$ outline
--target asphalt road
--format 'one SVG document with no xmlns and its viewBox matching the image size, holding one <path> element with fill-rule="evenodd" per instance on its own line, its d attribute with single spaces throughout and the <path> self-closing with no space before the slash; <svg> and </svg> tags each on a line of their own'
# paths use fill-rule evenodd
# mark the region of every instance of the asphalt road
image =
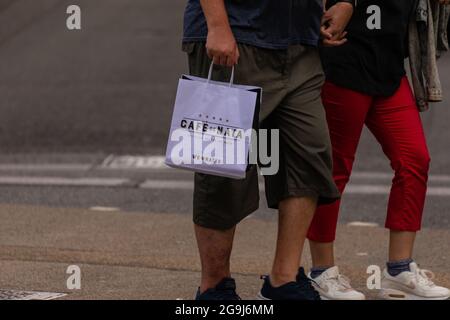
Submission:
<svg viewBox="0 0 450 320">
<path fill-rule="evenodd" d="M 1 289 L 13 289 L 16 296 L 18 290 L 60 293 L 68 294 L 62 299 L 192 299 L 198 285 L 200 264 L 189 217 L 182 215 L 116 212 L 105 212 L 83 209 L 49 208 L 44 206 L 0 205 L 0 268 L 0 300 L 4 294 L 8 298 L 11 294 Z M 271 266 L 271 260 L 275 244 L 277 223 L 250 218 L 244 221 L 237 230 L 233 260 L 233 271 L 238 283 L 238 290 L 244 299 L 254 299 L 262 284 L 259 275 L 267 273 Z M 382 228 L 349 226 L 340 226 L 336 258 L 343 272 L 351 277 L 354 287 L 365 292 L 371 298 L 376 298 L 376 290 L 371 291 L 366 288 L 367 266 L 384 264 L 387 249 L 386 232 Z M 443 285 L 450 285 L 450 275 L 448 271 L 449 256 L 441 254 L 444 246 L 439 239 L 449 238 L 449 230 L 424 230 L 419 237 L 415 258 L 436 273 L 436 281 Z M 80 271 L 80 290 L 67 288 L 68 266 L 77 266 Z M 304 263 L 307 268 L 310 264 L 306 254 Z M 436 244 L 429 247 L 429 241 Z"/>
<path fill-rule="evenodd" d="M 77 262 L 89 269 L 90 289 L 77 297 L 189 298 L 196 283 L 198 269 L 196 251 L 191 238 L 188 247 L 183 241 L 187 235 L 191 236 L 190 214 L 192 210 L 192 174 L 154 166 L 145 169 L 127 168 L 106 168 L 101 165 L 110 154 L 162 155 L 165 147 L 177 80 L 186 70 L 186 58 L 180 49 L 184 0 L 0 0 L 0 217 L 2 221 L 0 233 L 0 288 L 63 291 L 64 276 L 59 273 L 68 263 Z M 383 227 L 391 175 L 389 164 L 376 141 L 365 130 L 358 153 L 354 176 L 343 201 L 340 224 L 342 238 L 338 240 L 339 259 L 351 274 L 359 275 L 358 286 L 363 287 L 364 265 L 384 262 L 385 233 Z M 440 255 L 450 244 L 450 147 L 448 125 L 450 121 L 450 54 L 440 61 L 442 80 L 448 99 L 422 115 L 432 159 L 432 173 L 424 218 L 425 231 L 419 242 L 418 256 L 449 283 L 448 258 Z M 236 265 L 241 281 L 249 284 L 244 295 L 251 298 L 260 283 L 255 281 L 257 272 L 265 272 L 260 261 L 269 262 L 263 247 L 247 262 L 249 249 L 245 236 L 249 236 L 255 245 L 269 233 L 254 234 L 246 231 L 266 226 L 274 237 L 276 212 L 266 209 L 262 193 L 261 209 L 245 223 Z M 79 4 L 82 9 L 82 31 L 67 31 L 65 23 L 68 4 Z M 149 225 L 158 226 L 144 244 L 136 232 Z M 147 289 L 161 287 L 181 277 L 189 282 L 183 288 L 164 286 L 165 291 Z M 344 225 L 356 221 L 369 222 L 369 232 Z M 142 246 L 142 256 L 134 257 L 136 245 Z M 170 251 L 164 253 L 164 243 L 171 243 Z M 80 233 L 72 233 L 69 226 L 73 224 Z M 369 261 L 356 255 L 368 253 Z M 116 246 L 124 250 L 108 252 Z M 123 242 L 122 235 L 130 235 Z M 431 242 L 432 251 L 426 250 Z"/>
<path fill-rule="evenodd" d="M 186 59 L 180 48 L 184 1 L 144 0 L 82 0 L 76 1 L 54 0 L 0 0 L 0 154 L 3 162 L 45 161 L 54 162 L 56 158 L 48 154 L 65 154 L 65 161 L 100 161 L 109 154 L 163 154 L 165 146 L 177 80 L 180 74 L 186 71 Z M 107 202 L 128 210 L 141 209 L 162 212 L 191 212 L 190 190 L 151 190 L 139 196 L 140 191 L 125 191 L 111 198 L 111 190 L 90 191 L 66 188 L 22 190 L 23 186 L 12 187 L 8 186 L 0 194 L 2 202 L 17 202 L 81 207 L 96 202 Z M 433 106 L 423 117 L 432 158 L 432 173 L 438 178 L 431 182 L 434 187 L 448 186 L 450 151 L 448 125 L 450 118 L 449 101 Z M 355 171 L 368 175 L 362 183 L 388 187 L 390 167 L 379 146 L 366 130 L 358 152 Z M 349 201 L 344 203 L 344 218 L 351 220 L 358 217 L 383 223 L 387 194 L 348 194 Z M 450 225 L 448 196 L 433 196 L 427 202 L 427 225 L 446 226 Z M 82 31 L 68 31 L 65 24 L 66 9 L 69 4 L 79 4 L 82 10 Z M 442 81 L 450 98 L 450 54 L 440 61 Z M 129 201 L 130 192 L 136 192 L 136 196 L 146 201 Z M 387 176 L 380 180 L 379 171 Z M 272 216 L 268 210 L 263 210 L 266 216 Z M 187 179 L 181 174 L 174 179 Z M 176 192 L 179 201 L 172 201 Z"/>
<path fill-rule="evenodd" d="M 178 77 L 185 71 L 185 60 L 181 50 L 182 17 L 185 0 L 164 1 L 160 0 L 81 0 L 77 1 L 57 0 L 16 0 L 0 12 L 0 142 L 3 152 L 89 152 L 108 151 L 161 153 L 166 135 Z M 82 31 L 69 31 L 66 27 L 66 9 L 69 4 L 78 4 L 82 10 Z"/>
<path fill-rule="evenodd" d="M 95 153 L 100 152 L 162 154 L 164 151 L 178 76 L 187 70 L 185 57 L 180 49 L 184 0 L 98 0 L 94 1 L 84 0 L 71 1 L 61 0 L 0 0 L 0 144 L 2 153 L 58 152 Z M 423 116 L 431 153 L 433 157 L 433 172 L 439 174 L 450 173 L 449 163 L 450 157 L 448 124 L 450 120 L 449 101 L 435 106 Z M 386 171 L 390 168 L 374 139 L 365 133 L 359 151 L 357 168 L 367 171 Z M 79 4 L 82 9 L 82 31 L 68 31 L 65 24 L 67 4 Z M 450 55 L 440 61 L 442 81 L 450 98 Z"/>
</svg>

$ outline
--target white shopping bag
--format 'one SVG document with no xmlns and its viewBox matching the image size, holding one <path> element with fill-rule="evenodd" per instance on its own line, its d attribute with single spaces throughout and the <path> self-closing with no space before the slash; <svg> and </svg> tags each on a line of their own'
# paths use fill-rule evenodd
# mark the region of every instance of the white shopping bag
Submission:
<svg viewBox="0 0 450 320">
<path fill-rule="evenodd" d="M 184 75 L 179 81 L 166 155 L 166 162 L 168 166 L 214 175 L 238 179 L 245 179 L 249 158 L 249 151 L 256 132 L 252 129 L 257 127 L 262 89 L 258 87 L 237 85 L 233 85 L 234 71 L 233 67 L 230 83 L 211 81 L 213 67 L 211 63 L 208 79 Z"/>
</svg>

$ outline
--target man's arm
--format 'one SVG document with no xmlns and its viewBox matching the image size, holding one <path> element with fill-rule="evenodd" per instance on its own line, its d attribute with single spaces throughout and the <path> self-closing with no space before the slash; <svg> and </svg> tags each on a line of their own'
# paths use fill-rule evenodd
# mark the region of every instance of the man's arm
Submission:
<svg viewBox="0 0 450 320">
<path fill-rule="evenodd" d="M 233 66 L 238 63 L 239 55 L 239 50 L 228 20 L 228 15 L 225 7 L 224 0 L 200 0 L 201 5 L 207 22 L 208 29 L 208 33 L 206 47 L 208 56 L 213 60 L 214 64 L 229 66 Z"/>
</svg>

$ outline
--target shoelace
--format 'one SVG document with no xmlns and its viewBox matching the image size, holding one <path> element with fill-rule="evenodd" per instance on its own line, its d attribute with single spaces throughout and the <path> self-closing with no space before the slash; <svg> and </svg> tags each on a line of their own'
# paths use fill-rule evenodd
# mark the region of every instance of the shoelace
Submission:
<svg viewBox="0 0 450 320">
<path fill-rule="evenodd" d="M 423 285 L 431 287 L 435 285 L 433 281 L 432 281 L 435 277 L 434 273 L 432 271 L 424 269 L 417 268 L 415 272 L 413 274 L 418 283 Z"/>
<path fill-rule="evenodd" d="M 347 290 L 352 288 L 350 282 L 349 278 L 346 277 L 346 276 L 339 274 L 339 275 L 327 279 L 327 280 L 331 280 L 331 283 L 333 287 L 340 291 L 341 290 Z"/>
</svg>

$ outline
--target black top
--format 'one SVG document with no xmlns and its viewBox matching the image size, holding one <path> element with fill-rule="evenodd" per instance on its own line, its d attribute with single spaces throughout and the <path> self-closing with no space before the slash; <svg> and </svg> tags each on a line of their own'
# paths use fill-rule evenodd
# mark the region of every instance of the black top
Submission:
<svg viewBox="0 0 450 320">
<path fill-rule="evenodd" d="M 407 38 L 409 21 L 415 1 L 411 0 L 359 0 L 354 15 L 347 28 L 348 34 L 348 42 L 340 47 L 323 47 L 321 51 L 322 59 L 327 80 L 339 86 L 374 96 L 392 96 L 398 88 L 402 78 L 406 74 L 404 66 L 404 60 L 407 54 Z"/>
<path fill-rule="evenodd" d="M 231 27 L 235 37 L 238 42 L 260 47 L 272 49 L 285 49 L 289 46 L 299 44 L 317 46 L 320 39 L 320 24 L 323 11 L 322 0 L 226 0 L 225 3 Z M 188 0 L 184 17 L 184 33 L 183 42 L 205 41 L 207 36 L 207 25 L 199 0 Z"/>
</svg>

